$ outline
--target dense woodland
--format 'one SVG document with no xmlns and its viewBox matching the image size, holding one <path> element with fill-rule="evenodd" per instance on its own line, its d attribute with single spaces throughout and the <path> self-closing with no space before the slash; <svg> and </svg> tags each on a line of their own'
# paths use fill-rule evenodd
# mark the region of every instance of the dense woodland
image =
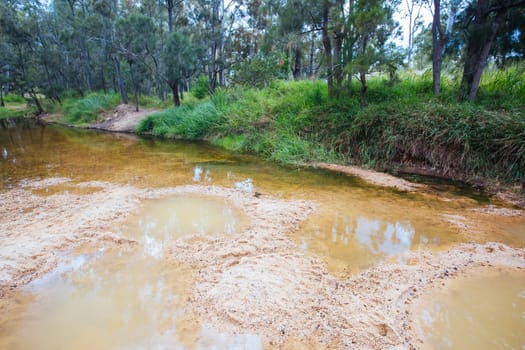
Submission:
<svg viewBox="0 0 525 350">
<path fill-rule="evenodd" d="M 360 94 L 361 103 L 366 106 L 367 80 L 371 73 L 384 72 L 394 79 L 399 68 L 423 69 L 428 65 L 432 67 L 434 94 L 439 95 L 443 63 L 448 64 L 461 81 L 461 89 L 458 98 L 473 101 L 476 97 L 481 76 L 488 62 L 502 66 L 522 59 L 525 52 L 525 0 L 483 0 L 473 1 L 451 0 L 429 2 L 424 0 L 385 1 L 379 0 L 120 0 L 2 0 L 0 7 L 0 77 L 4 95 L 12 90 L 33 96 L 40 111 L 37 93 L 59 101 L 64 94 L 85 94 L 91 91 L 117 91 L 125 104 L 132 95 L 136 103 L 140 94 L 155 95 L 164 100 L 169 92 L 178 106 L 185 90 L 200 76 L 207 76 L 211 94 L 219 87 L 233 84 L 264 85 L 276 78 L 297 80 L 314 78 L 326 80 L 330 96 L 340 96 L 353 78 L 361 84 Z M 401 33 L 401 27 L 394 19 L 397 11 L 401 20 L 408 23 L 408 48 L 395 45 Z M 433 16 L 432 24 L 425 25 L 421 14 L 429 10 Z"/>
<path fill-rule="evenodd" d="M 165 138 L 203 139 L 232 150 L 259 154 L 266 158 L 289 164 L 308 164 L 320 161 L 360 164 L 381 170 L 415 172 L 461 180 L 484 187 L 506 183 L 525 189 L 525 0 L 400 0 L 396 1 L 364 0 L 0 0 L 0 101 L 30 101 L 30 109 L 39 114 L 45 111 L 62 115 L 69 124 L 89 124 L 122 103 L 162 110 L 142 120 L 137 132 Z M 11 103 L 11 109 L 0 107 L 0 118 L 25 112 Z"/>
</svg>

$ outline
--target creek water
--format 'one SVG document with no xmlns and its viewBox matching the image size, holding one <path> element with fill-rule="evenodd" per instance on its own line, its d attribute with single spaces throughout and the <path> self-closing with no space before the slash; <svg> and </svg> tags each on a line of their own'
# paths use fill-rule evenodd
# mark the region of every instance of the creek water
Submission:
<svg viewBox="0 0 525 350">
<path fill-rule="evenodd" d="M 319 208 L 290 237 L 299 248 L 323 260 L 333 274 L 346 276 L 389 259 L 403 262 L 403 253 L 412 250 L 440 250 L 457 243 L 495 241 L 519 247 L 525 246 L 525 220 L 521 217 L 493 217 L 476 213 L 472 209 L 491 203 L 488 198 L 476 192 L 445 184 L 432 184 L 428 194 L 407 194 L 394 190 L 372 186 L 357 178 L 319 170 L 285 167 L 250 156 L 235 154 L 205 144 L 182 142 L 169 142 L 140 138 L 130 135 L 118 135 L 22 123 L 5 125 L 0 131 L 0 191 L 8 191 L 24 179 L 67 177 L 73 181 L 33 191 L 35 195 L 44 196 L 67 192 L 81 196 L 96 191 L 96 187 L 79 187 L 75 184 L 86 181 L 103 181 L 145 188 L 171 187 L 190 184 L 217 185 L 287 199 L 315 200 Z M 170 262 L 164 248 L 166 243 L 188 234 L 221 235 L 240 233 L 250 223 L 241 211 L 217 199 L 194 196 L 176 196 L 159 200 L 148 200 L 122 224 L 114 228 L 119 235 L 139 240 L 141 248 L 109 249 L 91 246 L 64 253 L 59 266 L 52 272 L 22 288 L 10 313 L 0 316 L 0 349 L 35 349 L 84 348 L 113 349 L 208 347 L 239 348 L 262 348 L 261 338 L 253 334 L 224 335 L 205 325 L 195 323 L 184 311 L 184 300 L 189 297 L 194 271 L 190 267 Z M 461 224 L 475 222 L 476 229 L 466 235 L 446 218 Z"/>
<path fill-rule="evenodd" d="M 417 330 L 425 341 L 425 348 L 432 349 L 523 349 L 525 345 L 525 271 L 504 271 L 497 274 L 491 273 L 449 281 L 444 289 L 425 296 L 415 305 L 416 324 Z"/>
</svg>

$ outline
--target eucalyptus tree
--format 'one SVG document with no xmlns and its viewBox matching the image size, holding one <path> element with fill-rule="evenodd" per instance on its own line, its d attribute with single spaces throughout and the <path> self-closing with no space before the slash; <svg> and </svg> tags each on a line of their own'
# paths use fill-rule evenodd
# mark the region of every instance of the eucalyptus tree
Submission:
<svg viewBox="0 0 525 350">
<path fill-rule="evenodd" d="M 389 49 L 388 41 L 393 34 L 397 34 L 398 24 L 393 20 L 394 2 L 388 2 L 381 0 L 356 0 L 353 5 L 353 11 L 350 15 L 350 19 L 353 24 L 356 37 L 354 53 L 347 65 L 347 69 L 353 73 L 357 73 L 361 84 L 361 103 L 364 107 L 367 104 L 366 97 L 368 87 L 367 84 L 367 76 L 372 70 L 377 69 L 389 58 L 389 53 L 394 50 Z"/>
<path fill-rule="evenodd" d="M 117 23 L 117 30 L 118 36 L 117 43 L 118 51 L 128 64 L 130 72 L 133 88 L 136 111 L 139 111 L 138 99 L 140 84 L 146 77 L 144 73 L 148 72 L 148 63 L 149 53 L 154 51 L 156 43 L 155 26 L 152 20 L 147 16 L 137 13 L 132 13 L 126 17 L 119 19 Z"/>
<path fill-rule="evenodd" d="M 436 97 L 440 94 L 441 74 L 442 64 L 446 46 L 451 36 L 454 20 L 457 12 L 462 2 L 461 0 L 449 0 L 443 3 L 440 0 L 432 0 L 430 4 L 433 17 L 432 24 L 432 64 L 433 86 L 433 92 Z M 443 18 L 442 13 L 444 5 L 446 6 L 446 14 L 445 18 L 447 19 L 446 26 L 443 25 Z"/>
<path fill-rule="evenodd" d="M 521 0 L 477 0 L 469 5 L 465 10 L 463 18 L 466 31 L 466 45 L 463 72 L 461 82 L 461 87 L 460 98 L 469 101 L 473 101 L 477 95 L 482 74 L 485 67 L 493 45 L 502 29 L 506 29 L 510 31 L 502 34 L 506 36 L 519 35 L 523 36 L 523 32 L 517 34 L 518 23 L 514 22 L 516 28 L 510 25 L 511 15 L 515 10 L 517 15 L 523 18 L 523 12 L 525 8 L 525 1 Z"/>
<path fill-rule="evenodd" d="M 162 55 L 165 69 L 165 79 L 172 91 L 174 106 L 180 106 L 179 88 L 181 81 L 191 78 L 198 70 L 199 66 L 200 52 L 200 48 L 191 41 L 188 34 L 178 31 L 174 31 L 168 36 L 165 50 Z"/>
</svg>

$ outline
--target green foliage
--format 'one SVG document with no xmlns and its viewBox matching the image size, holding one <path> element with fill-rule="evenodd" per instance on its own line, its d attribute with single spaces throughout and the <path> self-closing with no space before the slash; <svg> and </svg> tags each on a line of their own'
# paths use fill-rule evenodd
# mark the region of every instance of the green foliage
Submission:
<svg viewBox="0 0 525 350">
<path fill-rule="evenodd" d="M 120 103 L 120 95 L 115 94 L 92 93 L 82 98 L 67 98 L 63 103 L 62 111 L 67 121 L 71 123 L 88 123 L 95 122 L 100 114 L 105 111 L 115 107 Z"/>
<path fill-rule="evenodd" d="M 35 114 L 35 111 L 32 109 L 13 109 L 2 107 L 0 107 L 0 119 L 10 119 L 26 117 L 31 116 Z"/>
<path fill-rule="evenodd" d="M 178 82 L 183 79 L 189 79 L 194 74 L 197 69 L 199 64 L 198 60 L 199 56 L 199 48 L 191 41 L 186 33 L 178 32 L 174 32 L 169 35 L 167 42 L 166 49 L 163 55 L 166 68 L 166 75 L 168 80 L 174 82 Z"/>
<path fill-rule="evenodd" d="M 286 77 L 282 69 L 278 64 L 278 58 L 273 56 L 268 57 L 256 57 L 243 61 L 235 66 L 235 74 L 232 81 L 237 84 L 253 87 L 267 87 L 273 80 Z"/>
<path fill-rule="evenodd" d="M 191 88 L 191 94 L 198 99 L 202 99 L 209 95 L 209 80 L 207 76 L 202 75 L 198 77 L 198 78 L 194 83 Z"/>
<path fill-rule="evenodd" d="M 167 110 L 145 120 L 139 130 L 165 137 L 204 138 L 211 139 L 213 143 L 234 151 L 257 153 L 269 159 L 288 164 L 300 164 L 318 161 L 331 161 L 360 163 L 374 168 L 391 169 L 403 164 L 423 166 L 436 169 L 446 176 L 466 180 L 482 177 L 497 178 L 502 181 L 517 182 L 525 180 L 525 117 L 523 101 L 515 98 L 520 91 L 518 83 L 505 85 L 497 83 L 498 74 L 483 82 L 484 97 L 476 104 L 456 103 L 457 89 L 455 83 L 445 77 L 440 98 L 433 97 L 431 76 L 426 74 L 422 76 L 406 73 L 401 75 L 399 83 L 392 84 L 388 79 L 380 76 L 372 78 L 369 83 L 369 107 L 360 107 L 358 82 L 349 88 L 350 96 L 343 96 L 338 100 L 328 99 L 326 83 L 318 81 L 306 81 L 294 82 L 274 81 L 270 87 L 262 89 L 236 88 L 218 90 L 211 99 L 175 110 Z M 497 105 L 487 103 L 497 97 L 503 101 Z"/>
<path fill-rule="evenodd" d="M 176 108 L 170 108 L 160 112 L 151 115 L 141 121 L 137 128 L 137 132 L 144 133 L 150 132 L 152 135 L 156 136 L 176 138 L 197 139 L 204 137 L 206 133 L 215 128 L 219 123 L 220 117 L 215 106 L 210 100 L 199 104 L 189 104 Z"/>
<path fill-rule="evenodd" d="M 27 101 L 24 97 L 19 95 L 13 94 L 8 94 L 10 95 L 3 96 L 5 103 L 16 103 L 20 104 L 28 102 Z"/>
</svg>

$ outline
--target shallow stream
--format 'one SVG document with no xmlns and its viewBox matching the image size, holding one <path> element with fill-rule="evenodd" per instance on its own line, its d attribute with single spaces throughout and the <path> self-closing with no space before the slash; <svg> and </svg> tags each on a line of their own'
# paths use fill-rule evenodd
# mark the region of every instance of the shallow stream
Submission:
<svg viewBox="0 0 525 350">
<path fill-rule="evenodd" d="M 55 177 L 71 178 L 72 182 L 34 190 L 33 194 L 44 197 L 59 193 L 70 193 L 80 197 L 96 191 L 96 187 L 78 187 L 77 183 L 88 181 L 103 181 L 119 184 L 128 184 L 141 188 L 156 188 L 195 184 L 233 188 L 256 195 L 315 201 L 318 209 L 289 236 L 298 249 L 321 259 L 335 276 L 348 276 L 383 261 L 393 261 L 411 264 L 402 257 L 406 251 L 442 250 L 461 242 L 499 242 L 515 247 L 525 247 L 525 219 L 521 217 L 505 217 L 485 214 L 472 210 L 490 204 L 489 197 L 448 184 L 433 184 L 423 193 L 408 194 L 391 189 L 372 186 L 360 179 L 320 170 L 284 167 L 252 157 L 235 154 L 204 144 L 158 141 L 127 135 L 117 135 L 39 125 L 17 124 L 0 130 L 0 191 L 9 191 L 22 180 Z M 167 243 L 188 235 L 215 236 L 241 234 L 251 223 L 241 210 L 215 197 L 179 195 L 161 199 L 143 201 L 139 210 L 111 228 L 120 236 L 136 240 L 140 243 L 122 249 L 88 246 L 62 252 L 58 268 L 23 287 L 0 318 L 0 349 L 118 349 L 211 348 L 261 348 L 263 343 L 257 334 L 225 335 L 194 319 L 184 311 L 185 301 L 190 298 L 194 271 L 192 267 L 172 262 Z M 490 312 L 509 318 L 515 327 L 483 327 L 484 337 L 525 347 L 525 306 L 521 298 L 523 283 L 517 290 L 500 292 L 504 302 L 517 304 L 515 308 L 498 307 Z M 429 345 L 434 343 L 433 329 L 448 335 L 450 325 L 437 325 L 434 320 L 441 318 L 441 299 L 437 299 L 434 306 L 422 310 L 421 327 L 428 336 Z M 483 298 L 482 287 L 457 284 L 456 289 L 473 293 L 462 298 Z M 478 314 L 451 305 L 459 317 L 478 319 Z M 480 328 L 464 328 L 464 333 L 480 332 Z M 498 283 L 489 278 L 486 282 L 472 282 L 480 285 Z"/>
</svg>

